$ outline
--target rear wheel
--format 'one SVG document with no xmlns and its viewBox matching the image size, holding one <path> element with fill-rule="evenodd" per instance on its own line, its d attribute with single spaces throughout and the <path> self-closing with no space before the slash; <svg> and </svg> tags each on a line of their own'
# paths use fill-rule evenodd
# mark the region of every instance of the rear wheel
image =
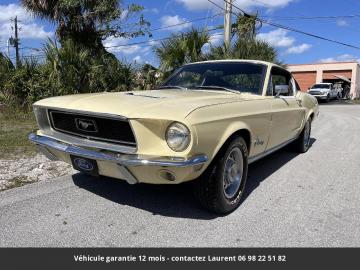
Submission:
<svg viewBox="0 0 360 270">
<path fill-rule="evenodd" d="M 247 176 L 248 164 L 248 153 L 247 146 L 243 138 L 237 137 L 230 142 L 218 155 L 217 157 L 198 180 L 194 182 L 195 194 L 203 206 L 209 210 L 219 214 L 227 214 L 234 210 L 239 206 L 241 197 L 244 191 Z"/>
</svg>

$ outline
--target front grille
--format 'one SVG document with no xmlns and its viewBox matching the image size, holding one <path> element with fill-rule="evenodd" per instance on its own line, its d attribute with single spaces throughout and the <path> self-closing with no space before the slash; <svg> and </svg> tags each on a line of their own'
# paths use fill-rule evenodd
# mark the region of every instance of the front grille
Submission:
<svg viewBox="0 0 360 270">
<path fill-rule="evenodd" d="M 310 91 L 309 93 L 312 95 L 321 95 L 323 94 L 319 91 Z"/>
<path fill-rule="evenodd" d="M 93 115 L 91 115 L 84 113 L 78 113 L 48 110 L 51 121 L 51 125 L 54 130 L 65 133 L 94 140 L 134 146 L 137 144 L 130 124 L 127 120 Z"/>
</svg>

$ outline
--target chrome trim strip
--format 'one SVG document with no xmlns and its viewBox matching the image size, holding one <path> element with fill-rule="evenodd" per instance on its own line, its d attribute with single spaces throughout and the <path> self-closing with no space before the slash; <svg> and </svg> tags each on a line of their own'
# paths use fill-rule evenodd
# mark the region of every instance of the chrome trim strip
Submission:
<svg viewBox="0 0 360 270">
<path fill-rule="evenodd" d="M 49 129 L 41 130 L 42 133 L 48 137 L 57 141 L 62 142 L 66 144 L 72 145 L 76 145 L 82 147 L 96 148 L 99 149 L 112 151 L 114 152 L 130 154 L 136 153 L 137 149 L 135 147 L 131 146 L 122 145 L 116 144 L 111 144 L 111 143 L 92 140 L 88 140 L 88 139 L 70 135 L 65 133 L 59 132 L 51 128 L 52 129 Z"/>
<path fill-rule="evenodd" d="M 69 109 L 65 108 L 48 106 L 38 105 L 34 105 L 34 107 L 44 108 L 44 109 L 57 111 L 73 113 L 85 114 L 91 116 L 99 116 L 105 118 L 116 118 L 123 119 L 124 121 L 128 120 L 128 118 L 124 116 L 113 114 L 97 112 L 88 111 Z"/>
<path fill-rule="evenodd" d="M 41 145 L 37 145 L 38 150 L 42 152 L 49 160 L 54 161 L 58 161 L 59 159 L 49 151 L 46 147 Z"/>
<path fill-rule="evenodd" d="M 89 158 L 91 159 L 107 161 L 115 163 L 126 166 L 151 166 L 174 167 L 189 167 L 203 164 L 208 161 L 208 157 L 205 155 L 201 155 L 195 156 L 189 159 L 185 159 L 173 157 L 142 156 L 136 155 L 115 155 L 110 154 L 82 148 L 75 146 L 64 144 L 45 136 L 41 136 L 31 133 L 28 139 L 36 144 L 40 145 L 63 152 L 70 154 Z"/>
<path fill-rule="evenodd" d="M 125 178 L 124 180 L 125 180 L 130 184 L 134 184 L 138 183 L 138 181 L 132 173 L 125 167 L 121 165 L 118 165 L 118 167 L 121 173 Z"/>
<path fill-rule="evenodd" d="M 294 138 L 284 142 L 279 145 L 269 149 L 264 152 L 254 156 L 248 159 L 248 164 L 250 164 L 274 152 L 275 152 L 280 149 L 294 141 L 299 137 L 297 136 Z"/>
</svg>

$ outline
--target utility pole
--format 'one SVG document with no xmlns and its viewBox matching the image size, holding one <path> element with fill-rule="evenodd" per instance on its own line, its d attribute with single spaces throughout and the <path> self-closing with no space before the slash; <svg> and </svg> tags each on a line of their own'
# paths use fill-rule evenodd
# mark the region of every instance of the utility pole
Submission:
<svg viewBox="0 0 360 270">
<path fill-rule="evenodd" d="M 225 7 L 224 26 L 224 41 L 226 50 L 228 50 L 230 46 L 231 32 L 231 22 L 232 4 L 232 0 L 225 0 Z"/>
<path fill-rule="evenodd" d="M 7 39 L 7 50 L 8 58 L 10 58 L 10 39 Z"/>
<path fill-rule="evenodd" d="M 20 63 L 19 54 L 19 45 L 18 30 L 18 26 L 17 22 L 18 24 L 17 16 L 16 16 L 14 21 L 15 31 L 15 37 L 14 44 L 16 55 L 16 67 L 19 67 Z"/>
</svg>

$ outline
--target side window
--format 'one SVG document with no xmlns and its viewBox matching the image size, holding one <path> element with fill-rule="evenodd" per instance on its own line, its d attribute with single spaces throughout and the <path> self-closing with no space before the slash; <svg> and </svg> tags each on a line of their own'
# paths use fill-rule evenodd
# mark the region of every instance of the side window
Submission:
<svg viewBox="0 0 360 270">
<path fill-rule="evenodd" d="M 293 96 L 294 92 L 291 74 L 285 70 L 275 67 L 273 67 L 271 71 L 271 75 L 268 87 L 267 94 L 267 95 L 271 96 L 275 96 L 278 91 L 282 91 L 280 95 L 285 96 Z"/>
<path fill-rule="evenodd" d="M 294 77 L 295 88 L 296 86 L 296 91 L 301 91 L 300 87 L 298 83 L 295 79 Z"/>
</svg>

